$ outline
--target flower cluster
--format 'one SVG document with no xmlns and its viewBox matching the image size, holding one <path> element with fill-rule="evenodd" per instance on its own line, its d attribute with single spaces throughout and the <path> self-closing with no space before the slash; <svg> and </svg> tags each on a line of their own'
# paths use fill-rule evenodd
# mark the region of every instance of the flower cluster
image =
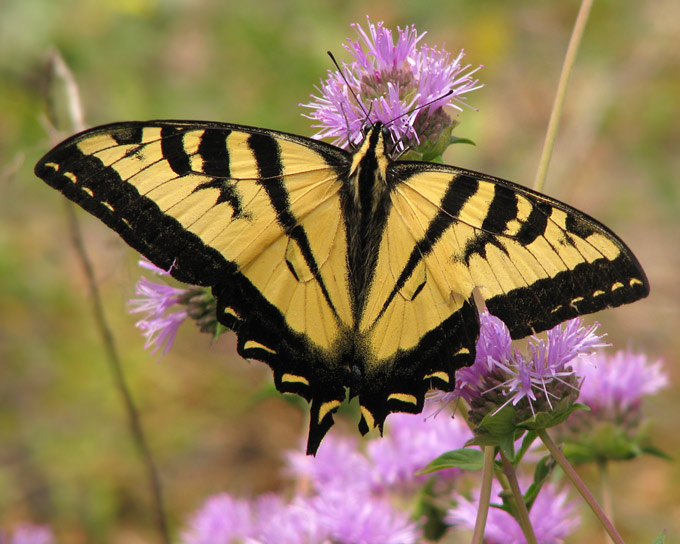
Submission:
<svg viewBox="0 0 680 544">
<path fill-rule="evenodd" d="M 356 440 L 327 436 L 315 457 L 307 456 L 301 450 L 286 453 L 286 476 L 295 478 L 299 488 L 308 490 L 286 502 L 275 496 L 269 495 L 250 501 L 236 499 L 224 494 L 209 498 L 189 522 L 183 537 L 183 544 L 226 544 L 234 542 L 301 543 L 333 542 L 337 544 L 366 543 L 405 543 L 418 542 L 422 534 L 418 524 L 410 519 L 408 513 L 395 507 L 390 499 L 423 483 L 425 477 L 414 474 L 431 460 L 449 449 L 460 449 L 471 436 L 470 431 L 458 420 L 442 414 L 426 418 L 422 415 L 396 414 L 389 419 L 386 437 L 369 441 L 365 453 L 359 451 Z M 449 476 L 459 473 L 450 469 Z"/>
<path fill-rule="evenodd" d="M 634 458 L 642 453 L 661 454 L 658 450 L 650 445 L 646 433 L 645 420 L 641 405 L 643 397 L 656 393 L 668 386 L 668 377 L 660 361 L 650 362 L 645 355 L 628 351 L 619 351 L 612 355 L 598 353 L 584 361 L 576 361 L 573 366 L 578 375 L 583 377 L 579 400 L 588 406 L 589 412 L 580 411 L 573 414 L 566 423 L 559 428 L 559 436 L 565 443 L 565 452 L 573 462 L 579 462 L 617 460 Z"/>
<path fill-rule="evenodd" d="M 566 491 L 558 492 L 552 484 L 545 484 L 532 507 L 529 516 L 537 541 L 542 544 L 559 544 L 580 524 L 577 502 L 568 500 Z M 518 522 L 506 511 L 492 506 L 489 511 L 484 536 L 484 543 L 491 544 L 524 543 L 526 539 Z M 454 494 L 454 506 L 449 509 L 445 519 L 449 524 L 461 528 L 474 529 L 479 503 L 479 491 L 474 491 L 472 500 L 459 494 Z M 501 486 L 495 482 L 492 486 L 492 496 L 499 496 L 502 491 Z"/>
<path fill-rule="evenodd" d="M 9 533 L 0 530 L 0 544 L 54 544 L 54 537 L 51 530 L 48 527 L 28 524 L 24 524 L 16 527 Z"/>
<path fill-rule="evenodd" d="M 471 408 L 468 419 L 477 426 L 488 416 L 492 416 L 510 406 L 514 413 L 512 419 L 513 424 L 535 419 L 538 413 L 548 413 L 552 416 L 541 420 L 544 427 L 556 425 L 569 415 L 578 396 L 579 382 L 573 367 L 574 362 L 592 354 L 596 348 L 604 346 L 601 335 L 595 334 L 599 324 L 585 326 L 581 318 L 573 319 L 548 331 L 546 340 L 533 335 L 529 340 L 525 354 L 512 346 L 510 335 L 504 322 L 485 311 L 481 315 L 481 327 L 475 362 L 471 367 L 460 369 L 456 374 L 456 387 L 453 392 L 434 394 L 441 402 L 448 402 L 463 398 Z"/>
<path fill-rule="evenodd" d="M 455 59 L 446 51 L 424 45 L 417 47 L 424 35 L 417 32 L 415 26 L 397 29 L 396 43 L 390 29 L 384 28 L 382 21 L 374 25 L 368 21 L 368 33 L 360 25 L 353 25 L 358 35 L 358 41 L 348 40 L 345 48 L 353 58 L 353 62 L 343 65 L 341 71 L 329 71 L 327 79 L 317 88 L 319 95 L 311 95 L 312 101 L 302 105 L 312 110 L 307 116 L 316 122 L 312 126 L 318 129 L 315 138 L 331 138 L 335 144 L 350 148 L 361 140 L 363 126 L 368 122 L 380 121 L 390 129 L 397 151 L 413 150 L 413 157 L 429 160 L 439 156 L 451 142 L 450 135 L 455 123 L 450 114 L 465 104 L 466 94 L 482 86 L 471 76 L 482 67 L 473 68 L 469 65 L 462 65 L 463 51 Z"/>
</svg>

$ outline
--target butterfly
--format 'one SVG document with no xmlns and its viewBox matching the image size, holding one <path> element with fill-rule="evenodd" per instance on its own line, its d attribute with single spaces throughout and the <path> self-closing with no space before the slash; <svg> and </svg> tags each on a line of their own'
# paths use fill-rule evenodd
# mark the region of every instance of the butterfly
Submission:
<svg viewBox="0 0 680 544">
<path fill-rule="evenodd" d="M 505 323 L 514 339 L 551 328 L 566 319 L 639 300 L 649 293 L 649 284 L 637 259 L 615 234 L 591 217 L 559 201 L 507 181 L 454 166 L 392 159 L 388 129 L 379 122 L 367 126 L 362 143 L 352 152 L 305 137 L 255 127 L 200 121 L 119 122 L 87 130 L 57 145 L 37 163 L 35 174 L 117 232 L 128 244 L 181 282 L 211 287 L 217 303 L 217 320 L 236 333 L 238 354 L 270 365 L 277 390 L 302 396 L 311 404 L 307 453 L 314 454 L 333 422 L 333 415 L 347 396 L 359 398 L 361 433 L 382 427 L 389 412 L 421 412 L 428 389 L 453 390 L 456 370 L 473 363 L 480 324 L 476 298 Z"/>
</svg>

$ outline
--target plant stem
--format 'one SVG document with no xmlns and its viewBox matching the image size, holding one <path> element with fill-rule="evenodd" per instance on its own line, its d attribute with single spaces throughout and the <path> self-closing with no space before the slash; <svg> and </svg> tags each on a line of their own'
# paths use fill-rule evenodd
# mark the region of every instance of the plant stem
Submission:
<svg viewBox="0 0 680 544">
<path fill-rule="evenodd" d="M 503 464 L 503 470 L 508 479 L 515 504 L 518 521 L 528 544 L 537 544 L 537 540 L 532 526 L 530 520 L 528 511 L 517 478 L 515 468 L 505 455 L 501 452 L 501 457 Z"/>
<path fill-rule="evenodd" d="M 482 480 L 478 510 L 471 544 L 482 544 L 485 528 L 490 502 L 491 487 L 494 471 L 495 446 L 484 446 L 484 459 L 482 473 Z"/>
<path fill-rule="evenodd" d="M 600 475 L 600 483 L 602 504 L 603 510 L 608 519 L 613 519 L 613 505 L 610 486 L 608 469 L 606 461 L 602 461 L 597 464 Z M 609 543 L 612 541 L 607 534 L 605 534 L 605 542 Z"/>
<path fill-rule="evenodd" d="M 615 544 L 624 544 L 623 540 L 611 522 L 595 499 L 561 451 L 552 440 L 545 430 L 539 430 L 537 433 L 550 452 L 553 457 L 563 470 L 574 486 L 578 491 L 602 524 L 606 532 Z"/>
<path fill-rule="evenodd" d="M 114 337 L 108 324 L 93 267 L 82 239 L 74 204 L 67 202 L 66 208 L 71 238 L 84 271 L 89 290 L 95 324 L 101 337 L 107 362 L 116 387 L 123 402 L 130 432 L 145 469 L 152 497 L 152 502 L 162 542 L 170 544 L 170 539 L 164 505 L 160 479 L 140 419 L 139 414 L 127 384 Z M 55 51 L 51 53 L 50 63 L 55 82 L 63 86 L 65 113 L 65 121 L 72 125 L 67 129 L 79 131 L 85 129 L 77 85 L 70 71 L 59 54 Z M 53 111 L 53 119 L 59 119 L 58 114 Z M 56 109 L 56 104 L 51 105 Z"/>
<path fill-rule="evenodd" d="M 559 126 L 559 122 L 563 111 L 569 77 L 570 77 L 583 34 L 593 2 L 593 0 L 582 0 L 581 5 L 574 26 L 563 64 L 547 130 L 536 176 L 533 186 L 536 191 L 542 191 L 546 177 Z"/>
</svg>

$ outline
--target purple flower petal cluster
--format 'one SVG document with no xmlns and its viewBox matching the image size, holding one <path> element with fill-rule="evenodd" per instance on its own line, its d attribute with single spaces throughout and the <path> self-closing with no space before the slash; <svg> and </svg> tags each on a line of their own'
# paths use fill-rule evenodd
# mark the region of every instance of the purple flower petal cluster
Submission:
<svg viewBox="0 0 680 544">
<path fill-rule="evenodd" d="M 307 455 L 300 450 L 292 450 L 284 453 L 287 466 L 285 470 L 287 475 L 301 481 L 309 482 L 314 490 L 318 492 L 329 488 L 351 490 L 365 493 L 371 491 L 373 468 L 369 460 L 358 451 L 358 440 L 347 437 L 339 438 L 332 434 L 328 434 L 324 439 L 316 455 L 312 456 Z"/>
<path fill-rule="evenodd" d="M 37 525 L 26 524 L 17 526 L 8 536 L 0 530 L 0 544 L 54 544 L 54 537 L 51 530 L 47 527 Z"/>
<path fill-rule="evenodd" d="M 143 276 L 137 283 L 135 291 L 139 298 L 130 299 L 129 303 L 131 307 L 130 313 L 145 313 L 144 318 L 138 321 L 135 326 L 142 330 L 146 339 L 145 348 L 151 348 L 154 353 L 161 349 L 161 356 L 168 352 L 172 346 L 179 327 L 188 317 L 188 311 L 184 309 L 168 313 L 171 307 L 182 302 L 190 290 L 177 288 L 162 283 L 152 282 Z M 144 260 L 140 260 L 139 265 L 159 275 L 169 275 L 169 273 Z"/>
<path fill-rule="evenodd" d="M 246 542 L 289 543 L 403 543 L 418 542 L 422 534 L 418 526 L 404 511 L 395 508 L 390 499 L 400 492 L 411 490 L 415 484 L 423 483 L 425 477 L 414 475 L 430 461 L 448 450 L 462 448 L 472 435 L 468 428 L 458 420 L 439 412 L 436 417 L 419 414 L 392 414 L 387 423 L 385 437 L 368 441 L 365 454 L 358 449 L 358 441 L 353 438 L 342 438 L 332 435 L 326 437 L 315 457 L 305 455 L 301 449 L 285 453 L 286 474 L 295 479 L 298 493 L 289 503 L 271 495 L 252 501 L 237 500 L 225 495 L 218 495 L 209 499 L 191 519 L 181 541 L 186 544 Z M 426 413 L 435 410 L 434 403 L 427 401 Z M 457 474 L 455 470 L 448 470 L 450 475 Z"/>
<path fill-rule="evenodd" d="M 462 65 L 463 51 L 455 59 L 446 51 L 424 45 L 419 48 L 418 44 L 425 34 L 419 34 L 414 26 L 397 29 L 396 42 L 391 29 L 385 28 L 382 22 L 373 25 L 368 19 L 368 32 L 358 25 L 352 25 L 358 34 L 358 41 L 349 40 L 344 46 L 353 58 L 353 62 L 343 65 L 342 72 L 328 70 L 328 78 L 317 87 L 319 95 L 311 95 L 312 101 L 301 105 L 313 111 L 306 116 L 315 121 L 313 127 L 319 129 L 314 138 L 331 138 L 336 145 L 350 147 L 360 142 L 364 123 L 379 121 L 388 125 L 399 150 L 403 150 L 407 147 L 417 148 L 423 138 L 437 141 L 444 132 L 451 129 L 453 122 L 445 111 L 460 110 L 465 101 L 466 94 L 482 86 L 471 76 L 482 67 L 473 68 L 469 65 Z"/>
<path fill-rule="evenodd" d="M 560 544 L 580 523 L 577 503 L 568 499 L 566 491 L 558 492 L 551 484 L 547 483 L 543 486 L 530 511 L 529 516 L 537 541 L 541 544 Z M 526 540 L 519 524 L 511 515 L 503 510 L 491 507 L 489 511 L 483 540 L 487 544 L 525 544 Z M 470 529 L 474 528 L 479 502 L 479 490 L 473 492 L 473 500 L 456 494 L 454 498 L 456 505 L 447 512 L 446 522 L 456 527 Z M 495 481 L 492 487 L 492 496 L 498 496 L 501 491 L 500 485 Z"/>
<path fill-rule="evenodd" d="M 182 543 L 187 544 L 228 544 L 239 541 L 251 533 L 253 529 L 251 505 L 247 501 L 235 499 L 226 494 L 220 494 L 208 498 L 197 513 L 193 515 L 189 522 L 189 526 L 182 536 Z"/>
<path fill-rule="evenodd" d="M 423 483 L 430 475 L 414 476 L 414 474 L 440 455 L 450 450 L 461 449 L 472 436 L 470 429 L 464 421 L 458 418 L 452 418 L 448 413 L 437 412 L 438 408 L 432 400 L 426 400 L 423 414 L 411 414 L 399 413 L 391 414 L 387 421 L 385 436 L 381 439 L 370 441 L 367 445 L 367 456 L 372 466 L 372 479 L 375 490 L 387 489 L 399 486 L 406 487 Z M 447 469 L 437 473 L 438 480 L 456 475 L 460 472 L 456 469 Z"/>
<path fill-rule="evenodd" d="M 498 411 L 508 404 L 516 406 L 524 400 L 533 414 L 536 408 L 535 404 L 539 398 L 546 405 L 540 409 L 552 409 L 552 399 L 560 398 L 552 389 L 576 388 L 573 383 L 575 376 L 572 364 L 584 356 L 592 354 L 594 349 L 603 346 L 602 336 L 596 333 L 599 324 L 585 326 L 581 318 L 572 319 L 547 331 L 547 339 L 532 336 L 527 345 L 526 354 L 512 347 L 509 332 L 501 320 L 485 311 L 480 316 L 481 327 L 475 362 L 472 366 L 458 370 L 456 374 L 456 389 L 450 393 L 440 393 L 435 396 L 442 402 L 456 401 L 460 397 L 469 403 L 491 393 L 503 401 L 494 408 Z"/>
<path fill-rule="evenodd" d="M 181 538 L 182 544 L 291 544 L 315 544 L 319 543 L 350 544 L 358 543 L 373 544 L 408 544 L 417 542 L 420 534 L 415 525 L 406 514 L 394 508 L 385 500 L 360 496 L 354 497 L 345 490 L 329 488 L 322 493 L 307 497 L 298 496 L 288 504 L 273 496 L 264 497 L 251 503 L 232 498 L 224 494 L 209 498 L 192 517 Z"/>
<path fill-rule="evenodd" d="M 579 400 L 589 406 L 594 413 L 602 412 L 613 415 L 622 414 L 639 408 L 643 396 L 654 394 L 668 386 L 669 380 L 661 361 L 650 362 L 645 355 L 627 350 L 617 352 L 613 355 L 597 353 L 585 360 L 578 360 L 573 363 L 574 370 L 583 378 Z"/>
</svg>

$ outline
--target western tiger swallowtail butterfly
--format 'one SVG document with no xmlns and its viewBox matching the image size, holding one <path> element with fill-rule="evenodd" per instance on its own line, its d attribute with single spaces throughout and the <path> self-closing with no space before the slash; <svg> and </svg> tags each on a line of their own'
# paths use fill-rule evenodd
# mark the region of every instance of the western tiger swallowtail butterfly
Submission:
<svg viewBox="0 0 680 544">
<path fill-rule="evenodd" d="M 237 334 L 239 355 L 269 364 L 277 390 L 302 396 L 312 405 L 307 453 L 315 453 L 348 389 L 350 397 L 359 397 L 361 433 L 382 426 L 389 412 L 421 412 L 427 389 L 453 390 L 456 370 L 473 362 L 480 321 L 473 294 L 478 293 L 490 312 L 506 323 L 514 339 L 545 330 L 569 318 L 645 298 L 650 288 L 642 268 L 625 244 L 604 225 L 568 205 L 505 180 L 451 166 L 429 163 L 393 160 L 387 150 L 388 130 L 379 122 L 368 127 L 362 144 L 352 153 L 320 141 L 276 131 L 239 125 L 191 121 L 118 122 L 74 135 L 46 154 L 36 166 L 35 174 L 117 232 L 131 246 L 180 281 L 213 288 L 219 322 Z"/>
</svg>

